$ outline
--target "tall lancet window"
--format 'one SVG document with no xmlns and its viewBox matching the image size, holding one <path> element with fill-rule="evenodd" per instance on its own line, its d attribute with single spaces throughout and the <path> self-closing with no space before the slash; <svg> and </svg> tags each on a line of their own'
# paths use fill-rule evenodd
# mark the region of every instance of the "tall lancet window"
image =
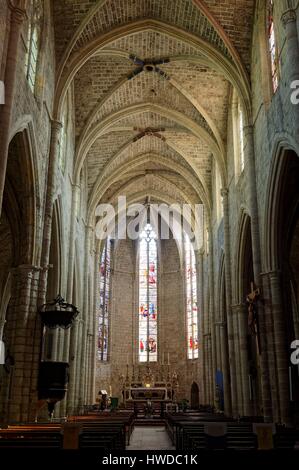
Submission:
<svg viewBox="0 0 299 470">
<path fill-rule="evenodd" d="M 268 32 L 269 49 L 271 68 L 271 73 L 273 92 L 275 93 L 278 87 L 279 81 L 279 60 L 276 40 L 275 29 L 274 17 L 273 13 L 274 7 L 274 0 L 268 0 L 268 26 L 267 24 Z"/>
<path fill-rule="evenodd" d="M 152 362 L 157 361 L 157 236 L 150 224 L 147 224 L 140 235 L 139 246 L 139 362 Z"/>
<path fill-rule="evenodd" d="M 33 93 L 35 90 L 35 86 L 36 82 L 38 59 L 39 55 L 41 38 L 43 17 L 44 13 L 43 4 L 44 2 L 40 0 L 31 0 L 29 4 L 28 14 L 29 18 L 29 23 L 27 40 L 26 49 L 26 60 L 25 64 L 26 72 L 26 77 Z"/>
<path fill-rule="evenodd" d="M 108 361 L 108 339 L 109 317 L 110 291 L 111 260 L 111 240 L 108 238 L 102 253 L 100 267 L 100 309 L 99 320 L 98 343 L 98 356 L 99 360 L 104 361 Z"/>
<path fill-rule="evenodd" d="M 196 263 L 194 251 L 193 247 L 188 236 L 185 234 L 184 238 L 185 266 L 186 290 L 186 302 L 187 324 L 187 341 L 188 359 L 198 359 L 198 319 L 197 296 L 197 286 Z"/>
</svg>

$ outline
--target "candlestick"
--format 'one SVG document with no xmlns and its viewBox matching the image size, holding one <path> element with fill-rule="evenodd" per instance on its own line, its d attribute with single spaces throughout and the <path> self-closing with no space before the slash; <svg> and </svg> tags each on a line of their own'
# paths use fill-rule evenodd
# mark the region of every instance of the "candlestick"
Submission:
<svg viewBox="0 0 299 470">
<path fill-rule="evenodd" d="M 164 353 L 163 351 L 162 358 L 162 365 L 164 365 Z"/>
<path fill-rule="evenodd" d="M 169 351 L 168 354 L 168 365 L 170 365 L 170 360 Z"/>
</svg>

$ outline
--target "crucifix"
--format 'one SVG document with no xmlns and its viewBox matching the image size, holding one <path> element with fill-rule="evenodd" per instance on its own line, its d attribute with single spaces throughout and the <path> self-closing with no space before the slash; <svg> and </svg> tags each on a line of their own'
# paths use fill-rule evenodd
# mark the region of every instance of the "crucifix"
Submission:
<svg viewBox="0 0 299 470">
<path fill-rule="evenodd" d="M 261 292 L 259 288 L 255 288 L 253 282 L 251 282 L 251 291 L 247 296 L 246 298 L 246 302 L 248 306 L 248 325 L 250 329 L 252 335 L 256 337 L 257 341 L 257 344 L 259 353 L 261 352 L 260 341 L 258 314 L 257 303 L 260 298 Z"/>
</svg>

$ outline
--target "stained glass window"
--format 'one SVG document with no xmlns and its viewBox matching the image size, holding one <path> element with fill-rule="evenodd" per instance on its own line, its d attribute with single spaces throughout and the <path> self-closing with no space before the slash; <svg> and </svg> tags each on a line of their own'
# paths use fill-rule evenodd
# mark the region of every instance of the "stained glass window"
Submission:
<svg viewBox="0 0 299 470">
<path fill-rule="evenodd" d="M 269 48 L 271 67 L 271 73 L 272 83 L 274 94 L 278 88 L 279 78 L 279 63 L 277 47 L 276 41 L 275 28 L 273 12 L 274 8 L 274 0 L 268 0 L 268 34 Z"/>
<path fill-rule="evenodd" d="M 186 302 L 187 324 L 187 341 L 188 359 L 194 359 L 198 358 L 198 319 L 197 296 L 197 286 L 196 263 L 194 251 L 189 238 L 186 234 L 184 237 L 185 265 L 186 289 Z"/>
<path fill-rule="evenodd" d="M 39 0 L 31 0 L 29 7 L 29 25 L 28 30 L 26 58 L 25 66 L 26 76 L 30 87 L 33 92 L 35 91 L 35 87 L 37 71 L 38 58 L 40 47 L 40 42 L 42 29 L 43 11 L 43 1 Z"/>
<path fill-rule="evenodd" d="M 110 288 L 111 260 L 111 240 L 108 238 L 105 246 L 102 253 L 100 267 L 100 308 L 99 321 L 98 344 L 98 356 L 99 360 L 104 361 L 108 361 L 108 339 L 109 317 Z"/>
<path fill-rule="evenodd" d="M 139 268 L 139 362 L 152 362 L 157 361 L 157 241 L 157 237 L 151 225 L 147 224 L 140 235 Z"/>
</svg>

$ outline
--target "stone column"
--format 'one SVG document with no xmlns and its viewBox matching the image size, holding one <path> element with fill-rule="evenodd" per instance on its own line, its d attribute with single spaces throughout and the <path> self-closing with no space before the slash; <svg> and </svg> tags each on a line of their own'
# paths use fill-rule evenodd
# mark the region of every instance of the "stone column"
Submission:
<svg viewBox="0 0 299 470">
<path fill-rule="evenodd" d="M 75 401 L 76 375 L 78 351 L 78 331 L 79 327 L 78 322 L 80 321 L 76 318 L 71 328 L 70 334 L 69 351 L 69 357 L 68 361 L 70 366 L 70 378 L 68 386 L 67 407 L 67 415 L 75 414 Z"/>
<path fill-rule="evenodd" d="M 8 41 L 7 54 L 4 80 L 5 88 L 5 104 L 0 106 L 0 216 L 2 211 L 3 192 L 4 192 L 6 174 L 8 151 L 10 140 L 10 135 L 11 123 L 14 101 L 16 82 L 20 36 L 23 22 L 26 16 L 25 10 L 14 6 L 9 2 L 11 12 L 10 17 L 10 29 Z"/>
<path fill-rule="evenodd" d="M 270 273 L 262 273 L 263 298 L 264 308 L 265 328 L 267 332 L 268 356 L 269 364 L 271 364 L 270 384 L 271 386 L 271 398 L 273 414 L 273 419 L 277 424 L 280 420 L 279 389 L 277 374 L 277 368 L 275 350 L 275 342 L 273 324 L 271 293 Z"/>
<path fill-rule="evenodd" d="M 214 404 L 216 393 L 215 379 L 216 369 L 216 346 L 215 323 L 215 297 L 214 274 L 214 256 L 213 249 L 212 230 L 210 230 L 209 243 L 209 273 L 210 289 L 209 293 L 210 297 L 209 309 L 210 333 L 211 363 L 211 380 L 210 384 L 211 390 L 211 395 L 212 400 L 211 404 Z"/>
<path fill-rule="evenodd" d="M 83 360 L 84 356 L 85 347 L 85 343 L 83 340 L 83 333 L 85 321 L 81 317 L 78 320 L 78 343 L 77 356 L 76 373 L 75 378 L 76 376 L 75 389 L 75 404 L 78 410 L 80 410 L 83 403 L 83 394 L 84 386 L 83 388 L 84 364 L 85 364 Z M 83 362 L 83 367 L 82 365 Z"/>
<path fill-rule="evenodd" d="M 28 334 L 27 335 L 26 347 L 28 362 L 30 361 L 30 364 L 24 372 L 25 377 L 24 381 L 29 384 L 30 389 L 29 392 L 29 402 L 27 407 L 25 404 L 25 414 L 28 409 L 28 417 L 29 421 L 33 421 L 35 419 L 38 396 L 37 390 L 38 380 L 39 366 L 41 358 L 42 330 L 42 325 L 39 313 L 38 312 L 37 297 L 38 299 L 39 280 L 42 270 L 41 268 L 34 266 L 32 269 L 32 274 L 30 294 L 30 300 L 27 325 Z"/>
<path fill-rule="evenodd" d="M 299 120 L 298 105 L 292 104 L 291 100 L 291 96 L 295 89 L 291 87 L 292 82 L 299 80 L 299 49 L 297 25 L 297 15 L 295 9 L 289 8 L 282 14 L 281 20 L 285 29 L 286 36 L 285 45 L 285 55 L 284 74 L 288 79 L 286 85 L 288 91 L 285 96 L 287 97 L 286 108 L 288 113 L 291 113 L 291 120 L 294 124 L 297 131 L 296 137 L 298 136 L 299 128 Z"/>
<path fill-rule="evenodd" d="M 212 334 L 208 333 L 205 335 L 206 349 L 206 373 L 205 375 L 207 387 L 207 404 L 212 405 L 214 404 L 214 395 L 213 391 L 212 374 L 212 354 L 211 339 L 211 335 Z"/>
<path fill-rule="evenodd" d="M 13 329 L 14 327 L 13 341 L 11 344 L 11 353 L 14 358 L 15 363 L 13 372 L 10 397 L 8 407 L 8 416 L 10 420 L 21 421 L 19 420 L 28 421 L 29 413 L 28 407 L 31 400 L 31 394 L 32 380 L 37 378 L 37 370 L 39 354 L 36 354 L 35 342 L 33 336 L 40 337 L 40 333 L 39 329 L 35 327 L 36 309 L 30 308 L 33 304 L 31 297 L 32 293 L 32 286 L 34 283 L 34 279 L 39 268 L 31 265 L 22 265 L 12 270 L 12 295 L 11 304 L 13 315 Z"/>
<path fill-rule="evenodd" d="M 238 349 L 240 358 L 240 366 L 241 388 L 240 392 L 242 396 L 243 412 L 244 416 L 253 416 L 252 404 L 250 400 L 249 377 L 248 353 L 247 344 L 247 328 L 248 330 L 247 322 L 248 314 L 247 309 L 245 304 L 239 304 L 235 306 L 235 307 L 238 324 L 238 341 L 239 345 Z"/>
<path fill-rule="evenodd" d="M 234 331 L 232 311 L 231 307 L 232 305 L 232 296 L 231 273 L 230 237 L 229 212 L 229 193 L 228 189 L 224 188 L 221 191 L 223 207 L 224 233 L 224 242 L 225 264 L 225 275 L 226 297 L 227 325 L 229 359 L 230 379 L 231 400 L 230 401 L 232 408 L 231 412 L 234 417 L 236 414 L 237 392 L 236 375 L 236 371 L 234 337 Z"/>
<path fill-rule="evenodd" d="M 86 371 L 90 366 L 88 363 L 88 357 L 86 353 L 88 342 L 89 323 L 90 319 L 96 316 L 96 312 L 92 308 L 89 303 L 90 289 L 89 283 L 90 267 L 90 252 L 92 243 L 92 239 L 94 232 L 92 226 L 86 226 L 85 249 L 85 257 L 84 280 L 84 286 L 82 315 L 81 336 L 82 334 L 81 348 L 80 367 L 82 372 L 80 374 L 78 387 L 79 389 L 79 397 L 82 397 L 83 403 L 86 399 L 86 394 L 84 393 L 86 381 L 88 380 Z M 100 258 L 98 256 L 98 264 Z"/>
<path fill-rule="evenodd" d="M 96 314 L 97 310 L 98 293 L 97 291 L 99 271 L 99 256 L 94 256 L 94 270 L 92 290 L 90 294 L 91 303 L 90 307 L 90 311 L 93 313 L 90 317 L 90 345 L 88 362 L 88 366 L 90 370 L 88 388 L 88 395 L 89 403 L 94 403 L 95 399 L 96 368 L 96 361 L 98 338 L 98 319 Z"/>
<path fill-rule="evenodd" d="M 269 272 L 270 283 L 271 287 L 272 307 L 273 323 L 274 329 L 275 351 L 277 369 L 278 389 L 279 401 L 280 419 L 282 424 L 291 424 L 290 413 L 290 394 L 289 385 L 288 368 L 289 360 L 287 352 L 288 352 L 286 341 L 285 322 L 285 316 L 283 311 L 283 307 L 281 295 L 281 273 L 278 271 Z"/>
<path fill-rule="evenodd" d="M 231 306 L 231 311 L 233 327 L 233 337 L 235 356 L 236 383 L 236 396 L 235 411 L 236 415 L 243 415 L 243 407 L 242 384 L 241 363 L 240 352 L 239 335 L 238 312 L 238 308 L 234 305 Z"/>
<path fill-rule="evenodd" d="M 203 372 L 204 356 L 203 352 L 204 348 L 204 287 L 203 264 L 203 249 L 196 251 L 197 271 L 197 293 L 198 315 L 198 338 L 200 347 L 199 348 L 199 361 L 200 379 L 200 383 L 203 383 L 204 378 L 203 376 Z M 201 397 L 202 403 L 206 403 L 205 388 L 204 386 L 201 386 Z"/>
<path fill-rule="evenodd" d="M 261 271 L 261 254 L 259 232 L 259 220 L 257 196 L 254 147 L 253 132 L 253 127 L 249 125 L 244 127 L 244 133 L 246 141 L 246 145 L 244 150 L 245 156 L 245 172 L 247 185 L 246 188 L 247 199 L 250 212 L 253 261 L 254 279 L 257 286 L 262 286 Z M 272 408 L 270 387 L 269 368 L 267 348 L 267 332 L 265 326 L 263 305 L 260 301 L 259 306 L 259 325 L 261 348 L 260 360 L 261 370 L 262 403 L 265 421 L 272 421 Z"/>
<path fill-rule="evenodd" d="M 226 416 L 230 416 L 232 411 L 231 402 L 231 394 L 230 381 L 229 360 L 228 341 L 227 328 L 227 324 L 223 321 L 220 325 L 220 336 L 222 355 L 221 359 L 222 363 L 221 367 L 223 372 L 224 390 L 224 411 Z"/>
<path fill-rule="evenodd" d="M 48 270 L 50 251 L 52 227 L 52 223 L 53 205 L 55 200 L 56 188 L 57 167 L 60 132 L 61 130 L 61 123 L 54 120 L 51 123 L 51 136 L 49 154 L 49 158 L 47 182 L 47 189 L 45 205 L 43 235 L 43 243 L 41 257 L 41 267 L 44 268 L 40 276 L 39 291 L 39 305 L 43 305 L 46 301 Z"/>
</svg>

